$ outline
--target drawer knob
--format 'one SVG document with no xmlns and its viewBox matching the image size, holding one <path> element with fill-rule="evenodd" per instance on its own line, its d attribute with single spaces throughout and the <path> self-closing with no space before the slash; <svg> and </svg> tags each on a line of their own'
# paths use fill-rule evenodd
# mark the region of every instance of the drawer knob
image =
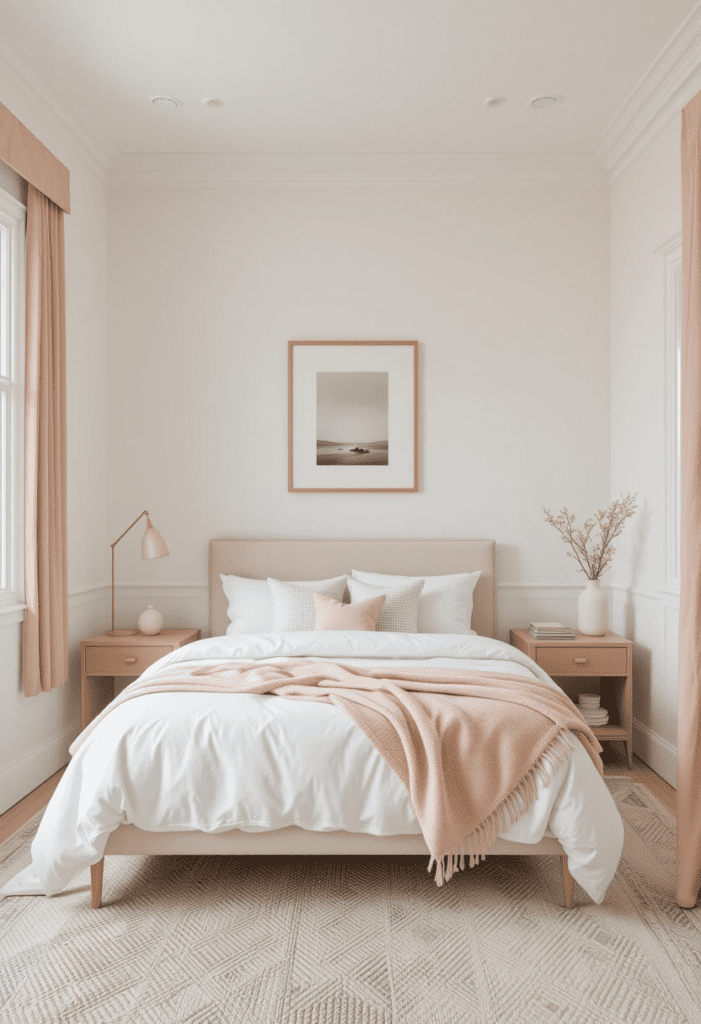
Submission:
<svg viewBox="0 0 701 1024">
<path fill-rule="evenodd" d="M 574 663 L 583 665 L 587 663 L 587 659 L 585 658 L 574 658 Z"/>
<path fill-rule="evenodd" d="M 123 661 L 127 664 L 132 664 L 136 662 L 136 657 L 125 657 Z"/>
</svg>

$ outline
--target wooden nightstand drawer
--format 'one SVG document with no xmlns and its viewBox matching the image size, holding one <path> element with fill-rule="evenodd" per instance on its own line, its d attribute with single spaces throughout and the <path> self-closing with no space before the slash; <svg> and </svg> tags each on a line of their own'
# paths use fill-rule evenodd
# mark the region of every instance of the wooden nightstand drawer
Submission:
<svg viewBox="0 0 701 1024">
<path fill-rule="evenodd" d="M 87 675 L 91 674 L 112 676 L 119 675 L 138 676 L 148 667 L 159 659 L 173 650 L 172 646 L 139 648 L 125 645 L 126 646 L 85 647 L 85 671 Z"/>
<path fill-rule="evenodd" d="M 627 652 L 626 648 L 573 647 L 537 647 L 535 661 L 551 676 L 626 676 L 628 671 Z"/>
<path fill-rule="evenodd" d="M 81 724 L 84 729 L 114 697 L 114 677 L 137 677 L 162 657 L 183 646 L 199 639 L 200 630 L 189 628 L 185 629 L 165 629 L 155 636 L 136 633 L 116 639 L 106 632 L 81 642 Z"/>
</svg>

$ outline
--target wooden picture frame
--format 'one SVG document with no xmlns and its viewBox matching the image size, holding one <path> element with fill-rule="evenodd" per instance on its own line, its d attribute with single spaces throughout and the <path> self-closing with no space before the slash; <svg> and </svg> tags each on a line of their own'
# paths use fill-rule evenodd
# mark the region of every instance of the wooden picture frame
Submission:
<svg viewBox="0 0 701 1024">
<path fill-rule="evenodd" d="M 288 492 L 418 492 L 418 341 L 289 341 L 288 346 Z"/>
</svg>

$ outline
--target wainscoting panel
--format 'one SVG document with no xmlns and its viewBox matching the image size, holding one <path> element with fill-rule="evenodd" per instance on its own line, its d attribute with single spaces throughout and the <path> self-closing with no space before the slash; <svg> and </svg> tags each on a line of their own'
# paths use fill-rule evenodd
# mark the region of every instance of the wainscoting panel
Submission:
<svg viewBox="0 0 701 1024">
<path fill-rule="evenodd" d="M 19 678 L 21 625 L 12 621 L 0 628 L 0 651 L 4 652 L 3 663 L 17 682 L 1 701 L 8 732 L 0 761 L 0 814 L 68 762 L 67 747 L 79 731 L 80 640 L 110 627 L 110 588 L 106 583 L 72 590 L 69 596 L 70 646 L 68 684 L 59 691 L 33 698 L 31 707 L 25 703 Z M 678 647 L 678 596 L 671 594 L 652 594 L 610 587 L 610 628 L 634 640 L 634 745 L 636 753 L 670 785 L 676 786 L 676 758 Z M 208 588 L 205 582 L 121 584 L 116 587 L 117 627 L 135 627 L 140 613 L 151 603 L 164 615 L 166 628 L 193 626 L 208 635 Z M 510 629 L 524 627 L 532 620 L 556 620 L 575 627 L 580 584 L 563 585 L 501 583 L 497 589 L 497 636 L 508 643 Z"/>
<path fill-rule="evenodd" d="M 19 621 L 5 622 L 0 628 L 0 663 L 2 667 L 3 690 L 0 694 L 0 717 L 3 723 L 3 741 L 0 751 L 0 814 L 11 807 L 67 763 L 69 759 L 68 747 L 80 730 L 80 641 L 109 627 L 109 586 L 100 584 L 69 591 L 69 673 L 66 685 L 27 699 L 22 692 L 21 674 L 22 612 Z"/>
<path fill-rule="evenodd" d="M 661 591 L 657 594 L 613 586 L 609 591 L 611 599 L 611 628 L 634 641 L 633 666 L 634 681 L 633 702 L 635 753 L 670 785 L 676 787 L 677 760 L 678 674 L 678 646 L 679 600 L 677 595 Z"/>
<path fill-rule="evenodd" d="M 661 593 L 656 595 L 614 587 L 608 588 L 610 603 L 610 628 L 634 641 L 634 745 L 636 753 L 668 783 L 676 785 L 677 676 L 678 666 L 678 596 Z M 190 627 L 201 628 L 203 637 L 208 635 L 208 588 L 205 582 L 162 583 L 121 583 L 116 588 L 116 625 L 122 628 L 135 627 L 140 613 L 152 603 L 163 615 L 166 628 Z M 508 643 L 510 628 L 525 628 L 531 620 L 559 621 L 568 626 L 577 627 L 577 599 L 584 583 L 565 584 L 526 584 L 505 582 L 497 586 L 497 637 Z"/>
<path fill-rule="evenodd" d="M 208 636 L 208 614 L 209 602 L 207 581 L 202 583 L 169 583 L 165 584 L 147 583 L 125 583 L 116 585 L 115 612 L 115 628 L 137 628 L 139 615 L 151 604 L 160 612 L 164 619 L 164 628 L 200 628 L 202 637 Z"/>
<path fill-rule="evenodd" d="M 201 628 L 203 637 L 208 635 L 208 583 L 134 583 L 124 582 L 116 585 L 116 611 L 115 620 L 117 628 L 135 628 L 140 614 L 151 603 L 163 615 L 165 628 Z M 532 620 L 557 620 L 573 627 L 576 623 L 576 604 L 581 585 L 523 584 L 506 583 L 498 585 L 497 602 L 497 637 L 508 643 L 510 629 L 524 627 Z"/>
<path fill-rule="evenodd" d="M 4 623 L 0 628 L 0 662 L 4 687 L 0 697 L 0 716 L 3 722 L 3 740 L 0 752 L 0 814 L 13 806 L 69 761 L 69 747 L 80 731 L 80 641 L 108 628 L 109 602 L 109 588 L 102 583 L 69 591 L 69 681 L 48 693 L 40 693 L 33 697 L 26 697 L 21 686 L 21 621 L 24 617 L 24 608 L 17 621 Z"/>
</svg>

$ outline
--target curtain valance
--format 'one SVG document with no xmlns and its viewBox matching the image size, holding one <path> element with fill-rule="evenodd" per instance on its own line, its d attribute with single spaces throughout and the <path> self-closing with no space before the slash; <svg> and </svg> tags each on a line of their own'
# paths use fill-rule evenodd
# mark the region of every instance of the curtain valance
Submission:
<svg viewBox="0 0 701 1024">
<path fill-rule="evenodd" d="M 0 159 L 13 169 L 62 210 L 66 213 L 70 213 L 70 170 L 56 158 L 4 105 L 0 103 Z"/>
</svg>

